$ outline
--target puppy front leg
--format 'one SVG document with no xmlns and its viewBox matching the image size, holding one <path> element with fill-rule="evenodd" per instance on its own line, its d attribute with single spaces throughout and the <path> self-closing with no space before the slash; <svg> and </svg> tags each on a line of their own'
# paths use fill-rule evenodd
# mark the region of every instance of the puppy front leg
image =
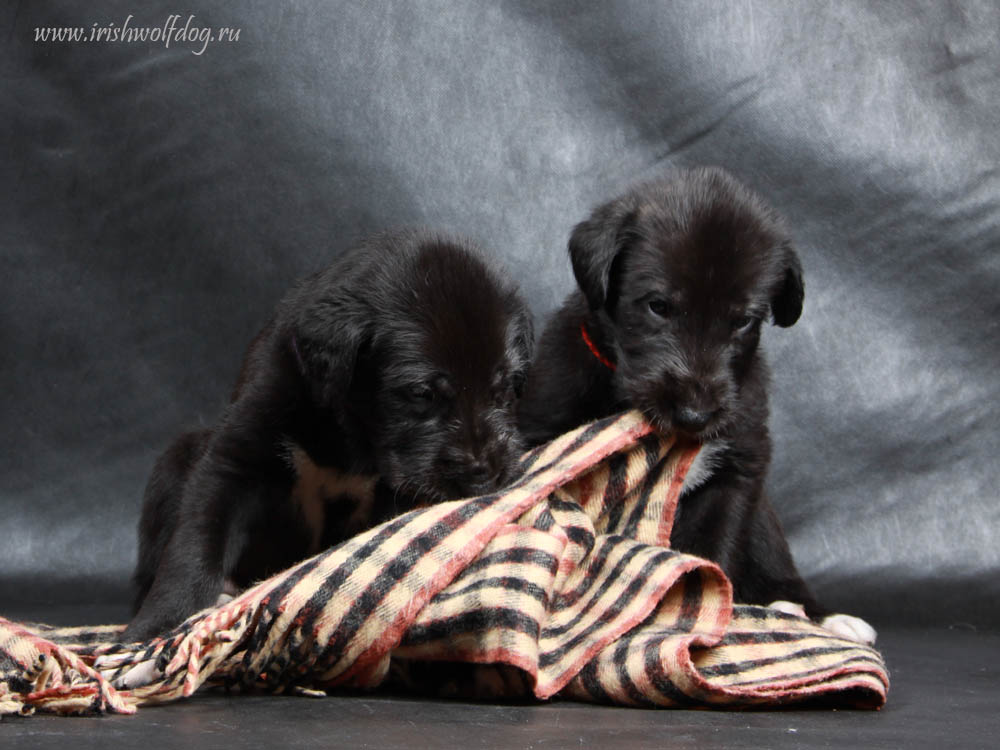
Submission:
<svg viewBox="0 0 1000 750">
<path fill-rule="evenodd" d="M 763 492 L 751 482 L 715 480 L 710 484 L 682 496 L 671 542 L 676 549 L 705 557 L 719 564 L 733 583 L 735 602 L 768 606 L 788 614 L 807 617 L 841 637 L 867 644 L 875 643 L 876 631 L 861 618 L 843 614 L 833 614 L 818 602 L 797 570 L 778 517 Z"/>
<path fill-rule="evenodd" d="M 831 614 L 830 610 L 817 602 L 811 591 L 799 574 L 792 559 L 780 522 L 772 506 L 762 495 L 756 507 L 750 546 L 751 564 L 762 572 L 761 580 L 763 584 L 757 598 L 769 606 L 791 614 L 804 615 L 828 630 L 843 638 L 870 645 L 875 643 L 877 632 L 863 619 L 848 614 Z"/>
<path fill-rule="evenodd" d="M 767 604 L 777 601 L 788 601 L 798 604 L 808 618 L 817 621 L 829 613 L 829 609 L 819 603 L 797 570 L 780 521 L 770 501 L 761 492 L 750 505 L 750 513 L 747 523 L 749 530 L 747 537 L 747 570 L 744 576 L 744 587 L 748 593 L 750 603 Z"/>
<path fill-rule="evenodd" d="M 185 491 L 175 529 L 165 547 L 150 588 L 137 613 L 122 636 L 123 642 L 146 640 L 176 625 L 195 612 L 214 604 L 223 591 L 226 573 L 242 555 L 249 541 L 254 520 L 263 516 L 271 489 L 240 475 L 226 475 L 208 460 L 208 466 L 200 466 Z"/>
<path fill-rule="evenodd" d="M 138 530 L 138 558 L 133 578 L 136 586 L 136 594 L 132 611 L 133 616 L 138 612 L 152 585 L 165 548 L 171 537 L 181 514 L 181 505 L 185 486 L 197 462 L 203 454 L 211 436 L 210 430 L 184 433 L 175 440 L 157 460 L 146 486 Z"/>
<path fill-rule="evenodd" d="M 122 642 L 144 641 L 157 635 L 174 626 L 191 614 L 212 604 L 223 588 L 222 550 L 213 544 L 215 534 L 207 531 L 201 523 L 189 517 L 182 517 L 165 548 L 151 586 L 134 618 L 121 636 Z"/>
<path fill-rule="evenodd" d="M 766 605 L 778 599 L 800 604 L 809 617 L 814 619 L 828 613 L 818 603 L 797 571 L 777 515 L 755 481 L 740 477 L 729 472 L 718 472 L 708 483 L 682 495 L 671 539 L 673 548 L 709 559 L 720 565 L 733 584 L 735 600 L 739 603 Z"/>
</svg>

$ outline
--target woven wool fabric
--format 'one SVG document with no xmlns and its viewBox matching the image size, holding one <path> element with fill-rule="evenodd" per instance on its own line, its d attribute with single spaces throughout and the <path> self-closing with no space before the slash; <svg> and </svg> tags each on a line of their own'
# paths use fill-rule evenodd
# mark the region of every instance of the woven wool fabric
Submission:
<svg viewBox="0 0 1000 750">
<path fill-rule="evenodd" d="M 840 638 L 806 620 L 762 607 L 733 605 L 730 584 L 716 564 L 668 549 L 672 521 L 683 478 L 698 450 L 653 432 L 637 412 L 631 412 L 580 428 L 524 456 L 524 476 L 501 493 L 440 504 L 400 516 L 255 586 L 227 604 L 194 615 L 167 635 L 142 644 L 115 643 L 122 626 L 62 628 L 0 620 L 0 715 L 40 710 L 58 713 L 133 712 L 139 705 L 175 701 L 206 685 L 311 694 L 337 688 L 375 688 L 385 679 L 392 658 L 510 664 L 524 670 L 538 699 L 554 696 L 632 706 L 740 707 L 785 704 L 818 698 L 833 704 L 876 709 L 885 703 L 889 681 L 882 658 L 874 649 Z"/>
</svg>

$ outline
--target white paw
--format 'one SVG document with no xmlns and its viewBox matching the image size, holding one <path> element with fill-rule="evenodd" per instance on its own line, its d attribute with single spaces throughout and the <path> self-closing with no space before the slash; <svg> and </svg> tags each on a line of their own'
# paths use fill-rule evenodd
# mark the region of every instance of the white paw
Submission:
<svg viewBox="0 0 1000 750">
<path fill-rule="evenodd" d="M 121 690 L 131 689 L 147 685 L 162 677 L 163 673 L 155 667 L 155 660 L 150 660 L 137 664 L 112 682 L 114 687 Z M 100 657 L 95 662 L 95 668 L 108 680 L 116 670 L 113 668 L 105 668 Z"/>
<path fill-rule="evenodd" d="M 820 622 L 821 626 L 843 638 L 859 642 L 870 646 L 876 642 L 877 632 L 866 622 L 860 618 L 844 614 L 834 614 L 826 617 Z"/>
<path fill-rule="evenodd" d="M 767 605 L 768 608 L 777 610 L 787 614 L 805 618 L 806 616 L 804 608 L 801 604 L 796 603 L 783 600 L 777 600 Z"/>
</svg>

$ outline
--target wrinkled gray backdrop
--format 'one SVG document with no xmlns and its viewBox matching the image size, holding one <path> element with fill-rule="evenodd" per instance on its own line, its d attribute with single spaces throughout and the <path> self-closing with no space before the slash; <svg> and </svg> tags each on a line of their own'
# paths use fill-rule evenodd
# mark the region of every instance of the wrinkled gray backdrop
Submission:
<svg viewBox="0 0 1000 750">
<path fill-rule="evenodd" d="M 134 556 L 135 526 L 145 475 L 172 435 L 186 427 L 213 422 L 225 400 L 246 345 L 287 286 L 369 231 L 418 223 L 470 235 L 489 247 L 521 283 L 540 324 L 573 285 L 564 246 L 569 230 L 597 202 L 671 165 L 724 165 L 767 196 L 788 218 L 806 269 L 806 307 L 799 325 L 763 336 L 775 372 L 772 423 L 777 447 L 769 484 L 801 569 L 828 601 L 878 622 L 906 620 L 995 626 L 1000 611 L 998 473 L 1000 214 L 1000 6 L 991 2 L 569 2 L 213 3 L 10 3 L 3 8 L 0 191 L 0 414 L 0 614 L 18 602 L 123 600 Z M 235 42 L 36 42 L 36 27 L 161 27 L 176 13 L 177 25 L 239 28 Z"/>
</svg>

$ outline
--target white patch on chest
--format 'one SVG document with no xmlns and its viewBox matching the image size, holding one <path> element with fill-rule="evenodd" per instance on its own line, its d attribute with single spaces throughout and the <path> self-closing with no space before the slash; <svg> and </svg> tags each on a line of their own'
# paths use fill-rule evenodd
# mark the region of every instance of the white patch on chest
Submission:
<svg viewBox="0 0 1000 750">
<path fill-rule="evenodd" d="M 347 497 L 353 502 L 340 523 L 348 537 L 370 527 L 374 501 L 374 489 L 378 477 L 345 473 L 336 469 L 317 465 L 300 446 L 291 443 L 288 447 L 289 461 L 297 476 L 289 500 L 298 507 L 310 534 L 308 556 L 318 552 L 326 522 L 327 506 L 332 501 L 342 502 Z"/>
<path fill-rule="evenodd" d="M 681 496 L 688 492 L 693 490 L 705 483 L 712 475 L 721 463 L 723 453 L 728 447 L 728 442 L 716 440 L 703 444 L 685 476 L 681 491 Z"/>
</svg>

